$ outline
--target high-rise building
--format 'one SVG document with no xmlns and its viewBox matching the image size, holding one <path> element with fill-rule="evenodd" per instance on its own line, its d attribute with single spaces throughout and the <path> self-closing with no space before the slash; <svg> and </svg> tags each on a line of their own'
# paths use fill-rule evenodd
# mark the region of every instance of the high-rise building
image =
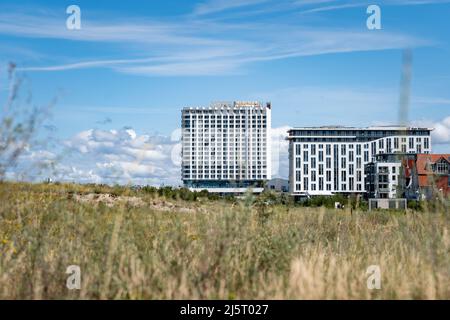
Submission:
<svg viewBox="0 0 450 320">
<path fill-rule="evenodd" d="M 234 102 L 232 103 L 215 103 L 206 108 L 197 108 L 187 107 L 182 109 L 182 179 L 185 186 L 195 191 L 206 189 L 210 192 L 226 193 L 230 192 L 237 193 L 244 192 L 250 187 L 256 192 L 261 192 L 265 181 L 271 179 L 271 146 L 270 139 L 271 117 L 271 103 L 264 104 L 257 102 Z"/>
<path fill-rule="evenodd" d="M 331 126 L 323 127 L 308 127 L 294 128 L 288 131 L 290 170 L 290 193 L 295 196 L 328 195 L 339 193 L 362 193 L 366 192 L 364 166 L 375 159 L 376 154 L 391 153 L 431 153 L 431 147 L 430 128 L 416 128 L 396 126 L 386 126 L 362 128 Z"/>
</svg>

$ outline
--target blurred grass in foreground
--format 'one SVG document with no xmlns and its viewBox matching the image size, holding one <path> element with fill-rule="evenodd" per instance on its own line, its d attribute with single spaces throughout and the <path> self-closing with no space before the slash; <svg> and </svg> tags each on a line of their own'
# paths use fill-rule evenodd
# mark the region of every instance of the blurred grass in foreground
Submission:
<svg viewBox="0 0 450 320">
<path fill-rule="evenodd" d="M 340 211 L 331 209 L 297 207 L 290 205 L 258 205 L 252 197 L 242 201 L 214 200 L 199 197 L 196 201 L 170 200 L 153 192 L 131 189 L 73 185 L 36 185 L 13 183 L 0 183 L 0 299 L 293 299 L 450 299 L 450 214 L 444 210 L 433 212 L 380 212 Z M 81 269 L 81 290 L 67 290 L 65 269 L 70 265 L 79 265 Z M 366 270 L 369 265 L 380 265 L 382 278 L 380 290 L 368 290 Z M 79 195 L 109 193 L 113 199 L 122 199 L 109 205 L 99 201 L 79 201 Z"/>
</svg>

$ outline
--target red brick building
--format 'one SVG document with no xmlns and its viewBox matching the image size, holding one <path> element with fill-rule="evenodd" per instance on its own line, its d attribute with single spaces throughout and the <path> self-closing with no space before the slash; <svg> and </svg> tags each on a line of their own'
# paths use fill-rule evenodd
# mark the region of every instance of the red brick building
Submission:
<svg viewBox="0 0 450 320">
<path fill-rule="evenodd" d="M 433 193 L 433 191 L 437 191 L 445 196 L 450 196 L 450 182 L 449 178 L 450 170 L 450 154 L 419 154 L 418 153 L 416 163 L 419 192 L 428 199 Z"/>
</svg>

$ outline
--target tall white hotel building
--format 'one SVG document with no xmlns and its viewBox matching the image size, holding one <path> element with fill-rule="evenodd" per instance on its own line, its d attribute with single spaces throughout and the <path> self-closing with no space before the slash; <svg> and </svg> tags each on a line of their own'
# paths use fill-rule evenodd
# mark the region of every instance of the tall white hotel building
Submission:
<svg viewBox="0 0 450 320">
<path fill-rule="evenodd" d="M 326 127 L 306 127 L 294 128 L 288 131 L 290 170 L 289 175 L 290 193 L 295 196 L 331 195 L 337 193 L 365 193 L 365 181 L 364 166 L 368 163 L 374 161 L 375 155 L 385 153 L 431 153 L 431 147 L 430 128 L 415 128 L 395 126 L 388 126 L 361 128 L 324 126 Z"/>
<path fill-rule="evenodd" d="M 232 103 L 215 103 L 206 108 L 197 108 L 187 107 L 182 109 L 182 178 L 184 186 L 194 191 L 205 190 L 212 192 L 225 193 L 229 192 L 238 193 L 244 192 L 250 187 L 256 192 L 262 192 L 265 181 L 271 178 L 271 145 L 270 141 L 271 115 L 271 103 L 264 104 L 257 102 L 234 102 Z"/>
</svg>

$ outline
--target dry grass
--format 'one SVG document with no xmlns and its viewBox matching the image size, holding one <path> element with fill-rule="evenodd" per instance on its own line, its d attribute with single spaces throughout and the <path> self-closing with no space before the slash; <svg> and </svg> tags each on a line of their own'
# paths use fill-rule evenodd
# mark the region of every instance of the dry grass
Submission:
<svg viewBox="0 0 450 320">
<path fill-rule="evenodd" d="M 174 205 L 192 210 L 182 213 L 153 205 L 166 201 L 138 191 L 125 192 L 122 197 L 138 197 L 145 204 L 137 206 L 125 201 L 111 203 L 79 201 L 74 194 L 87 194 L 94 191 L 85 186 L 8 184 L 0 184 L 0 298 L 11 299 L 255 299 L 450 299 L 450 218 L 448 212 L 417 213 L 373 212 L 352 212 L 280 206 L 265 208 L 264 212 L 247 201 L 231 206 L 229 202 L 209 201 L 186 202 L 177 199 Z M 65 268 L 73 264 L 81 266 L 81 290 L 67 290 Z M 369 265 L 380 265 L 382 274 L 381 290 L 368 290 L 366 284 L 366 270 Z M 107 188 L 96 192 L 112 193 Z"/>
</svg>

